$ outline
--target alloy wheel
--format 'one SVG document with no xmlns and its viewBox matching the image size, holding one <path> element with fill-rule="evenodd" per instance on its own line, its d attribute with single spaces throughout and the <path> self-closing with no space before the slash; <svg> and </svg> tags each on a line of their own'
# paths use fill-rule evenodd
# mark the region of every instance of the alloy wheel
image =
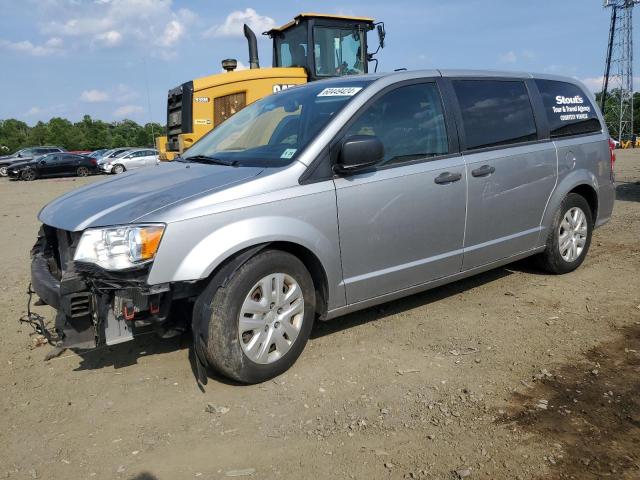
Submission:
<svg viewBox="0 0 640 480">
<path fill-rule="evenodd" d="M 87 168 L 85 167 L 79 167 L 77 170 L 77 175 L 81 177 L 85 177 L 88 176 L 89 172 Z"/>
<path fill-rule="evenodd" d="M 35 179 L 35 173 L 32 169 L 28 168 L 29 169 L 24 170 L 22 174 L 22 179 L 26 181 L 31 181 Z"/>
<path fill-rule="evenodd" d="M 573 262 L 578 259 L 584 250 L 586 243 L 588 231 L 587 220 L 585 213 L 578 207 L 573 207 L 566 212 L 563 219 L 560 224 L 558 235 L 558 243 L 560 254 L 565 261 L 569 262 Z"/>
<path fill-rule="evenodd" d="M 274 273 L 262 278 L 251 288 L 244 301 L 241 308 L 238 321 L 238 332 L 240 344 L 245 355 L 255 363 L 264 364 L 272 363 L 283 357 L 291 348 L 297 338 L 302 326 L 304 315 L 304 301 L 302 289 L 296 280 L 289 275 L 282 273 Z"/>
<path fill-rule="evenodd" d="M 0 166 L 0 176 L 6 176 L 8 175 L 8 171 L 6 166 L 2 166 L 1 168 Z"/>
</svg>

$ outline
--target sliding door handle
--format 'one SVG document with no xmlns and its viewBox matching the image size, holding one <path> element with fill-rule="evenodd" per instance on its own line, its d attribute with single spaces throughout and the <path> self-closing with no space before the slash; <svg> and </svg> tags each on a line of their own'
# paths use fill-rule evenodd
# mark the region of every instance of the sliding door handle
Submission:
<svg viewBox="0 0 640 480">
<path fill-rule="evenodd" d="M 458 173 L 444 172 L 437 176 L 433 181 L 437 184 L 448 184 L 459 181 L 462 177 L 462 173 Z"/>
</svg>

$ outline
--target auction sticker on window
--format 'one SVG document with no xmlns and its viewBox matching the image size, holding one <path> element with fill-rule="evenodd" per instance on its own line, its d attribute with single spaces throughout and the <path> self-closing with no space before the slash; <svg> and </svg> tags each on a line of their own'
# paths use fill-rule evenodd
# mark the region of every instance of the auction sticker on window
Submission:
<svg viewBox="0 0 640 480">
<path fill-rule="evenodd" d="M 290 148 L 285 150 L 284 151 L 281 155 L 280 158 L 284 159 L 288 159 L 292 158 L 295 153 L 298 150 Z"/>
<path fill-rule="evenodd" d="M 317 96 L 319 97 L 332 96 L 352 96 L 359 92 L 363 87 L 329 87 L 331 88 L 326 88 L 320 92 Z"/>
</svg>

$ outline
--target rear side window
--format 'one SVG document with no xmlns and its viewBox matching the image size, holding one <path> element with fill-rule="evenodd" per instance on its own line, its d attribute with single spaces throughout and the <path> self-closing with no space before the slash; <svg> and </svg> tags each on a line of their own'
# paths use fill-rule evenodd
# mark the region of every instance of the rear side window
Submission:
<svg viewBox="0 0 640 480">
<path fill-rule="evenodd" d="M 533 111 L 525 84 L 521 81 L 483 80 L 456 80 L 452 82 L 460 106 L 466 142 L 466 150 L 512 144 L 537 140 L 537 131 Z"/>
<path fill-rule="evenodd" d="M 421 83 L 397 88 L 383 95 L 368 106 L 349 129 L 346 136 L 363 135 L 378 136 L 384 147 L 384 160 L 378 165 L 401 163 L 448 154 L 448 141 L 442 104 L 440 94 L 434 83 Z"/>
<path fill-rule="evenodd" d="M 550 80 L 535 80 L 536 84 L 541 95 L 549 124 L 551 138 L 579 135 L 600 132 L 602 128 L 594 108 L 589 99 L 578 86 L 565 82 Z"/>
</svg>

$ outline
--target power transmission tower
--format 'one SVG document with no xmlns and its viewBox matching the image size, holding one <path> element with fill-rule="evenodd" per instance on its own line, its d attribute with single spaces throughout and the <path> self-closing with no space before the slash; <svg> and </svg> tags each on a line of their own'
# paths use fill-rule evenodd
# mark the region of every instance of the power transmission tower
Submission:
<svg viewBox="0 0 640 480">
<path fill-rule="evenodd" d="M 618 129 L 618 141 L 630 139 L 633 134 L 633 67 L 632 13 L 634 5 L 639 4 L 640 0 L 604 0 L 604 8 L 611 8 L 611 19 L 601 101 L 601 109 Z M 607 92 L 613 92 L 616 96 L 615 102 L 606 103 Z"/>
</svg>

